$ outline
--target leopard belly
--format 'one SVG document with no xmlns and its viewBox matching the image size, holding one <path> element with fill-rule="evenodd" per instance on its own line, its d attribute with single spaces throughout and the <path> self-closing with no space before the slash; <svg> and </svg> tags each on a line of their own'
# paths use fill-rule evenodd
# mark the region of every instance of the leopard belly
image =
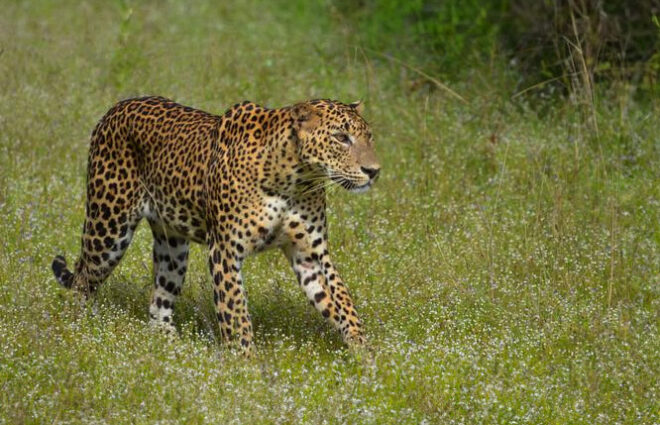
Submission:
<svg viewBox="0 0 660 425">
<path fill-rule="evenodd" d="M 161 201 L 156 201 L 149 199 L 144 202 L 143 211 L 143 217 L 147 218 L 151 225 L 157 225 L 164 229 L 165 232 L 172 236 L 180 237 L 198 243 L 205 243 L 206 237 L 206 221 L 201 212 L 194 209 L 186 209 L 182 208 L 173 202 Z"/>
</svg>

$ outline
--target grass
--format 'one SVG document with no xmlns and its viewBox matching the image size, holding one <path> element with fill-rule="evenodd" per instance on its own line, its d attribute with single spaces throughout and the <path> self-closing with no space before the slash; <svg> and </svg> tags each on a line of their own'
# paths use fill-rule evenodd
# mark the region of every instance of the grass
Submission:
<svg viewBox="0 0 660 425">
<path fill-rule="evenodd" d="M 539 107 L 525 95 L 509 100 L 515 90 L 480 69 L 450 87 L 469 101 L 465 104 L 430 86 L 410 90 L 410 69 L 359 49 L 346 29 L 318 11 L 322 6 L 286 7 L 280 2 L 142 2 L 4 2 L 0 22 L 0 410 L 0 423 L 243 423 L 652 424 L 660 422 L 660 138 L 657 125 L 658 105 L 636 103 L 634 98 L 605 91 L 594 106 L 599 131 L 596 136 L 571 103 Z M 313 97 L 365 100 L 384 170 L 376 187 L 363 197 L 336 190 L 330 196 L 330 241 L 335 260 L 353 294 L 366 326 L 371 350 L 354 353 L 345 350 L 335 332 L 307 305 L 280 253 L 271 252 L 251 258 L 244 273 L 256 335 L 257 358 L 247 361 L 219 344 L 204 247 L 194 246 L 184 292 L 175 315 L 180 336 L 170 341 L 147 326 L 151 238 L 143 223 L 126 257 L 101 290 L 95 306 L 82 306 L 55 282 L 48 266 L 56 253 L 64 253 L 71 263 L 78 253 L 82 221 L 88 137 L 97 120 L 117 99 L 155 93 L 216 113 L 245 98 L 274 107 Z"/>
</svg>

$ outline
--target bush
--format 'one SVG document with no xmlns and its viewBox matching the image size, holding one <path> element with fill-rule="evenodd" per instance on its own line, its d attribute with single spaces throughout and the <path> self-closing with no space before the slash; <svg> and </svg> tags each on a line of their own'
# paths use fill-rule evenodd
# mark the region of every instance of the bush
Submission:
<svg viewBox="0 0 660 425">
<path fill-rule="evenodd" d="M 485 2 L 477 0 L 451 0 L 447 1 L 403 0 L 367 0 L 357 1 L 339 0 L 333 3 L 344 21 L 353 27 L 358 37 L 358 42 L 371 49 L 396 55 L 403 59 L 432 69 L 434 73 L 447 77 L 458 76 L 465 68 L 467 60 L 474 65 L 487 57 L 496 49 L 500 22 L 497 18 L 508 0 Z"/>
<path fill-rule="evenodd" d="M 415 0 L 363 0 L 355 2 L 337 0 L 331 3 L 343 22 L 353 29 L 359 43 L 367 48 L 386 54 L 393 54 L 402 60 L 422 66 L 433 74 L 452 79 L 460 79 L 466 70 L 484 63 L 489 65 L 498 64 L 502 68 L 515 68 L 523 87 L 539 83 L 539 87 L 550 85 L 560 86 L 568 92 L 582 91 L 597 81 L 629 81 L 644 88 L 655 90 L 659 64 L 660 33 L 653 20 L 660 12 L 660 0 L 640 0 L 633 2 L 621 2 L 598 0 L 550 0 L 538 1 L 516 0 L 447 0 L 443 1 Z"/>
<path fill-rule="evenodd" d="M 511 55 L 517 59 L 522 75 L 529 79 L 558 78 L 564 87 L 574 91 L 582 83 L 573 76 L 585 73 L 588 81 L 630 81 L 651 89 L 655 80 L 653 63 L 657 61 L 657 54 L 660 43 L 659 31 L 653 24 L 653 17 L 660 12 L 660 2 L 656 0 L 640 0 L 633 2 L 622 2 L 595 0 L 562 0 L 529 2 L 524 0 L 511 0 L 502 33 L 502 41 Z"/>
</svg>

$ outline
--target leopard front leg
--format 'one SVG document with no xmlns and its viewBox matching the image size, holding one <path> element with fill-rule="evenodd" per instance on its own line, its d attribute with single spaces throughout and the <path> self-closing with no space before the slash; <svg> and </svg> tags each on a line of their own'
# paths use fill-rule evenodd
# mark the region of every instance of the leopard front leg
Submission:
<svg viewBox="0 0 660 425">
<path fill-rule="evenodd" d="M 346 286 L 334 266 L 327 251 L 326 250 L 320 262 L 323 266 L 324 274 L 329 286 L 332 298 L 338 311 L 340 322 L 340 329 L 345 342 L 350 345 L 362 345 L 366 343 L 362 322 L 359 318 L 354 304 Z"/>
<path fill-rule="evenodd" d="M 228 246 L 223 235 L 209 235 L 209 265 L 214 284 L 214 300 L 217 316 L 223 339 L 231 345 L 239 339 L 242 352 L 247 358 L 251 355 L 253 348 L 253 334 L 251 322 L 247 307 L 247 299 L 241 275 L 241 266 L 242 260 L 235 244 Z"/>
<path fill-rule="evenodd" d="M 365 339 L 361 321 L 358 317 L 356 309 L 347 289 L 333 265 L 326 247 L 327 243 L 321 233 L 317 233 L 310 238 L 294 238 L 291 244 L 285 247 L 284 251 L 297 277 L 300 286 L 303 290 L 311 304 L 336 328 L 340 331 L 344 341 L 349 345 L 361 345 L 365 343 Z"/>
</svg>

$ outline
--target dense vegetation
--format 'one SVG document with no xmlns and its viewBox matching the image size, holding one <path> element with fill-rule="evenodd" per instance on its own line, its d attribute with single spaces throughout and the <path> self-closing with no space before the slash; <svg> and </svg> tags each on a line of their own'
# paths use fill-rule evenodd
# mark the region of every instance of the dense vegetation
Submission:
<svg viewBox="0 0 660 425">
<path fill-rule="evenodd" d="M 404 2 L 374 3 L 371 2 L 197 2 L 3 2 L 0 29 L 0 423 L 426 423 L 651 424 L 660 422 L 660 139 L 654 70 L 659 32 L 645 32 L 653 17 L 635 8 L 649 50 L 627 61 L 598 54 L 598 63 L 636 72 L 603 73 L 569 34 L 557 65 L 542 51 L 535 68 L 507 39 L 526 28 L 512 17 L 532 13 L 513 7 L 528 2 Z M 330 241 L 334 256 L 366 324 L 370 347 L 366 352 L 347 352 L 337 335 L 305 301 L 280 253 L 270 252 L 251 259 L 244 270 L 259 355 L 249 362 L 219 344 L 204 247 L 194 246 L 185 288 L 175 314 L 180 335 L 172 341 L 147 326 L 147 308 L 151 282 L 151 235 L 143 224 L 124 260 L 100 292 L 96 305 L 83 306 L 57 285 L 48 267 L 55 253 L 64 253 L 71 263 L 77 254 L 83 217 L 88 136 L 97 120 L 119 98 L 156 93 L 215 113 L 244 98 L 275 107 L 314 97 L 365 101 L 384 169 L 375 189 L 360 197 L 334 189 L 330 194 Z M 586 64 L 547 84 L 537 83 L 562 76 L 565 63 Z M 587 16 L 569 7 L 568 20 Z M 421 33 L 430 43 L 414 42 Z"/>
<path fill-rule="evenodd" d="M 418 63 L 448 78 L 465 77 L 478 68 L 487 67 L 500 73 L 509 68 L 509 75 L 520 82 L 536 82 L 538 87 L 548 86 L 565 92 L 578 89 L 573 80 L 580 81 L 579 74 L 586 73 L 590 79 L 608 82 L 625 79 L 657 94 L 655 84 L 660 67 L 660 25 L 656 15 L 660 15 L 660 2 L 656 0 L 638 0 L 634 2 L 621 2 L 594 0 L 557 0 L 537 1 L 515 0 L 447 0 L 439 1 L 417 0 L 376 0 L 348 1 L 339 0 L 326 4 L 325 9 L 334 10 L 362 46 L 382 52 L 394 53 L 412 63 Z"/>
</svg>

